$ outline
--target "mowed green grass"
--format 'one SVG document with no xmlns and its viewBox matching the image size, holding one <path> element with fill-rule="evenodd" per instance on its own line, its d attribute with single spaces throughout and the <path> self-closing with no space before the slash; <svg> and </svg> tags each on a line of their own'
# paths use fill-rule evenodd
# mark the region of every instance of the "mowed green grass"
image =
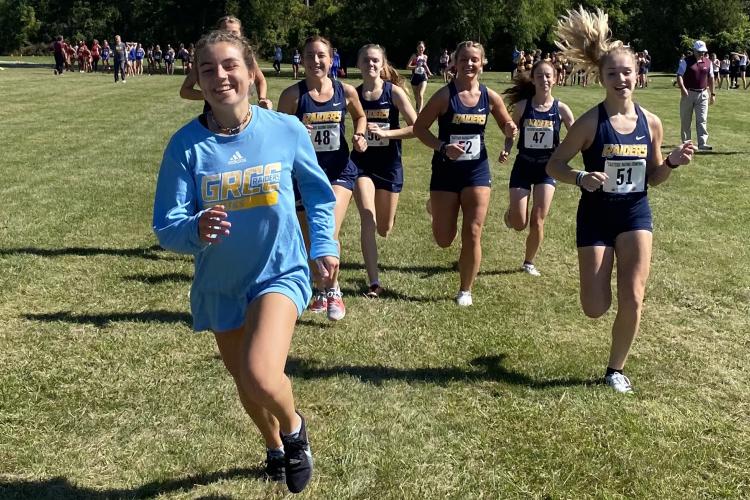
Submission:
<svg viewBox="0 0 750 500">
<path fill-rule="evenodd" d="M 307 416 L 316 465 L 314 479 L 301 498 L 682 498 L 750 497 L 748 352 L 750 348 L 750 208 L 746 153 L 750 119 L 750 93 L 723 90 L 708 117 L 714 153 L 701 155 L 649 194 L 655 217 L 654 253 L 641 330 L 626 368 L 637 389 L 634 396 L 622 396 L 599 384 L 607 359 L 613 311 L 593 321 L 580 312 L 574 230 L 577 191 L 567 184 L 558 188 L 537 265 L 544 275 L 537 280 L 519 272 L 525 236 L 507 230 L 502 223 L 510 165 L 493 165 L 494 191 L 483 239 L 484 257 L 471 308 L 456 307 L 458 244 L 444 251 L 434 244 L 424 206 L 428 193 L 431 152 L 415 141 L 404 142 L 406 182 L 393 235 L 380 241 L 383 282 L 391 295 L 374 302 L 361 297 L 366 281 L 359 248 L 359 215 L 352 205 L 342 232 L 342 283 L 349 314 L 337 325 L 306 312 L 299 321 L 288 364 L 300 410 Z M 154 187 L 163 148 L 171 135 L 202 108 L 177 96 L 182 77 L 143 76 L 115 86 L 110 76 L 72 73 L 59 78 L 42 69 L 7 69 L 0 73 L 2 139 L 0 235 L 0 498 L 269 498 L 287 494 L 259 479 L 264 456 L 260 438 L 242 409 L 210 335 L 191 332 L 187 293 L 192 273 L 192 259 L 160 250 L 150 229 Z M 656 77 L 650 89 L 636 91 L 637 100 L 663 119 L 666 146 L 679 143 L 678 94 L 668 77 Z M 556 89 L 578 116 L 604 97 L 601 87 Z M 497 157 L 502 139 L 494 124 L 487 133 L 490 156 Z M 507 75 L 489 73 L 482 80 L 497 91 L 507 86 Z M 268 77 L 273 101 L 291 79 Z"/>
</svg>

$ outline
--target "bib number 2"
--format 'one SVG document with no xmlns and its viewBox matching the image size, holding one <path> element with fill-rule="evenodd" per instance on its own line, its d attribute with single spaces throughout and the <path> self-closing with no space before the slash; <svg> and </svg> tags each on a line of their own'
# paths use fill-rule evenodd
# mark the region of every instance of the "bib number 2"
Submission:
<svg viewBox="0 0 750 500">
<path fill-rule="evenodd" d="M 455 144 L 463 149 L 464 153 L 458 157 L 455 161 L 464 161 L 477 159 L 480 157 L 481 139 L 479 135 L 450 135 L 450 143 Z"/>
</svg>

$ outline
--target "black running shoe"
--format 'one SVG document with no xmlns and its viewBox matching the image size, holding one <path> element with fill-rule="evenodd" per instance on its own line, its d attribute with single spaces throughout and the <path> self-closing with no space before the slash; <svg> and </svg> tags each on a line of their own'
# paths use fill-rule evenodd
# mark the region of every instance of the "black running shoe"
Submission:
<svg viewBox="0 0 750 500">
<path fill-rule="evenodd" d="M 277 454 L 273 454 L 267 451 L 265 471 L 266 476 L 269 481 L 278 482 L 285 482 L 285 460 L 284 455 Z"/>
<path fill-rule="evenodd" d="M 300 414 L 301 422 L 301 428 L 298 436 L 281 436 L 285 451 L 285 463 L 286 483 L 290 492 L 295 493 L 301 492 L 307 485 L 312 477 L 313 465 L 313 460 L 306 432 L 306 425 L 304 417 Z"/>
</svg>

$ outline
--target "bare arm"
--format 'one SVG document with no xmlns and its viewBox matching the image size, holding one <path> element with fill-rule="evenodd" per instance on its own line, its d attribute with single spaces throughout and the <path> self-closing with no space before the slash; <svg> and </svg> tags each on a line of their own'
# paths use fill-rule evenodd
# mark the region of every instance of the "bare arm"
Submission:
<svg viewBox="0 0 750 500">
<path fill-rule="evenodd" d="M 295 114 L 297 110 L 299 97 L 299 87 L 295 84 L 285 89 L 281 94 L 279 98 L 277 109 L 279 112 L 291 115 Z"/>
<path fill-rule="evenodd" d="M 255 83 L 258 94 L 258 104 L 262 107 L 266 109 L 273 109 L 273 104 L 271 100 L 267 96 L 268 87 L 266 79 L 261 69 L 257 66 L 255 73 Z"/>
<path fill-rule="evenodd" d="M 513 105 L 512 119 L 520 131 L 521 121 L 527 100 L 522 100 Z M 499 159 L 500 163 L 504 163 L 510 155 L 514 141 L 514 137 L 505 137 L 503 152 L 501 151 Z"/>
<path fill-rule="evenodd" d="M 414 69 L 416 66 L 416 55 L 412 55 L 407 63 L 407 69 Z"/>
<path fill-rule="evenodd" d="M 447 109 L 449 100 L 447 87 L 443 87 L 432 96 L 417 117 L 413 125 L 413 135 L 429 148 L 438 151 L 443 143 L 430 131 L 430 128 L 440 115 L 445 113 Z"/>
<path fill-rule="evenodd" d="M 366 116 L 360 102 L 356 89 L 352 86 L 348 84 L 342 84 L 345 92 L 347 110 L 349 111 L 354 127 L 354 131 L 352 141 L 354 149 L 359 152 L 364 152 L 367 148 L 367 141 L 365 135 L 367 128 L 367 121 Z"/>
<path fill-rule="evenodd" d="M 488 95 L 490 103 L 491 113 L 499 127 L 507 138 L 513 139 L 517 133 L 518 129 L 513 119 L 508 111 L 502 98 L 494 91 L 488 88 Z"/>
<path fill-rule="evenodd" d="M 187 100 L 204 100 L 204 96 L 201 90 L 195 88 L 198 82 L 197 66 L 193 66 L 190 72 L 186 75 L 179 92 L 180 97 Z"/>
<path fill-rule="evenodd" d="M 547 174 L 562 182 L 578 185 L 589 191 L 594 191 L 600 187 L 608 177 L 604 172 L 585 172 L 572 169 L 567 163 L 579 153 L 589 147 L 596 132 L 598 109 L 595 107 L 587 112 L 577 121 L 571 127 L 562 143 L 554 151 L 546 167 Z"/>
<path fill-rule="evenodd" d="M 371 132 L 375 133 L 384 138 L 393 139 L 406 139 L 414 137 L 413 130 L 413 125 L 417 118 L 417 115 L 409 99 L 404 90 L 394 84 L 392 87 L 392 98 L 394 103 L 403 117 L 408 126 L 393 130 L 382 130 L 374 123 L 369 123 L 368 128 Z"/>
</svg>

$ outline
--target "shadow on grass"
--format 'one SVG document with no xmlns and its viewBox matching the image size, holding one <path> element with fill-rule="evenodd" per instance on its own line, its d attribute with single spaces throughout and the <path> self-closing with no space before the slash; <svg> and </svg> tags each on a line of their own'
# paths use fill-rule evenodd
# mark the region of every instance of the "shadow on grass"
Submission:
<svg viewBox="0 0 750 500">
<path fill-rule="evenodd" d="M 162 259 L 168 256 L 177 256 L 176 254 L 170 253 L 163 249 L 158 245 L 153 245 L 149 247 L 127 248 L 123 249 L 115 248 L 83 247 L 47 248 L 28 247 L 8 248 L 4 248 L 0 249 L 0 256 L 22 255 L 23 254 L 45 257 L 78 256 L 89 256 L 106 255 L 126 257 L 138 257 L 153 260 Z"/>
<path fill-rule="evenodd" d="M 378 268 L 383 271 L 391 271 L 407 273 L 421 273 L 423 278 L 429 278 L 439 274 L 450 273 L 454 273 L 458 272 L 458 263 L 457 261 L 447 265 L 434 265 L 430 266 L 420 265 L 397 265 L 379 264 Z M 488 270 L 480 270 L 479 275 L 503 275 L 514 274 L 520 271 L 520 266 L 518 269 Z M 339 268 L 347 270 L 358 270 L 365 271 L 364 264 L 360 263 L 346 262 L 342 262 Z"/>
<path fill-rule="evenodd" d="M 153 311 L 113 313 L 91 314 L 79 314 L 63 311 L 52 313 L 42 313 L 36 314 L 30 313 L 22 315 L 25 319 L 33 321 L 54 322 L 64 322 L 76 324 L 90 324 L 102 328 L 109 326 L 110 323 L 119 322 L 160 323 L 182 323 L 188 326 L 192 327 L 192 316 L 186 312 L 180 312 L 160 310 Z"/>
<path fill-rule="evenodd" d="M 193 277 L 192 274 L 184 273 L 167 273 L 158 275 L 141 274 L 137 274 L 124 277 L 127 280 L 141 282 L 145 284 L 154 285 L 169 282 L 192 282 Z"/>
<path fill-rule="evenodd" d="M 138 487 L 127 489 L 96 489 L 74 484 L 64 477 L 60 476 L 43 480 L 16 480 L 0 478 L 0 497 L 10 499 L 87 499 L 91 500 L 149 498 L 153 498 L 167 493 L 186 492 L 195 487 L 208 485 L 219 481 L 245 478 L 259 480 L 264 478 L 263 468 L 234 468 L 223 471 L 192 475 L 181 478 L 150 482 Z M 200 498 L 210 498 L 214 499 L 231 498 L 227 496 L 204 496 Z"/>
<path fill-rule="evenodd" d="M 402 293 L 387 287 L 377 300 L 399 300 L 411 302 L 438 302 L 452 300 L 447 297 L 427 296 L 413 296 Z M 349 296 L 355 296 L 364 297 L 367 290 L 367 286 L 362 286 L 361 288 L 347 287 L 341 287 L 344 297 Z"/>
<path fill-rule="evenodd" d="M 484 381 L 501 382 L 538 389 L 543 389 L 552 387 L 583 386 L 597 385 L 602 382 L 597 378 L 585 379 L 570 377 L 537 380 L 525 374 L 504 368 L 502 363 L 506 356 L 500 355 L 478 357 L 471 361 L 469 366 L 414 368 L 397 368 L 385 366 L 364 365 L 360 366 L 340 365 L 327 367 L 321 365 L 314 360 L 307 360 L 289 357 L 285 371 L 294 377 L 305 379 L 314 379 L 334 377 L 341 375 L 347 375 L 360 381 L 378 386 L 388 381 L 403 381 L 409 383 L 427 383 L 441 385 L 456 381 L 465 381 L 469 382 Z"/>
</svg>

